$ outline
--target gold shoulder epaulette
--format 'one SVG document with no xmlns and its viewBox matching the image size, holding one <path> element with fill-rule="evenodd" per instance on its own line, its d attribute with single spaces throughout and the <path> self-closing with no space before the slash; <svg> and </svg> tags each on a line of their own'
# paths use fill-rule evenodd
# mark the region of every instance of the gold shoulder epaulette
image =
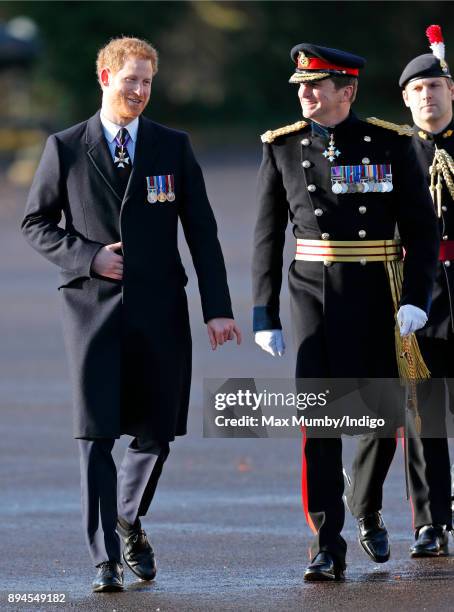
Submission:
<svg viewBox="0 0 454 612">
<path fill-rule="evenodd" d="M 400 135 L 413 136 L 413 131 L 412 127 L 406 124 L 402 125 L 397 124 L 376 118 L 377 117 L 370 117 L 366 119 L 366 123 L 367 122 L 374 125 L 397 132 Z"/>
<path fill-rule="evenodd" d="M 272 143 L 277 137 L 297 131 L 303 128 L 307 125 L 307 121 L 298 121 L 298 122 L 288 125 L 279 128 L 274 130 L 269 130 L 260 136 L 263 143 Z"/>
</svg>

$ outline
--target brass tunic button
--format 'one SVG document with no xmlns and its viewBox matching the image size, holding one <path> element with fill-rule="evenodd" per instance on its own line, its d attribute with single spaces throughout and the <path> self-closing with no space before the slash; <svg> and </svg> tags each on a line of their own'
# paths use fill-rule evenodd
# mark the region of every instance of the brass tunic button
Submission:
<svg viewBox="0 0 454 612">
<path fill-rule="evenodd" d="M 364 230 L 359 230 L 358 234 L 360 238 L 365 238 L 366 234 L 366 231 Z"/>
<path fill-rule="evenodd" d="M 359 209 L 358 208 L 360 214 L 365 214 L 367 210 L 366 206 L 360 206 Z"/>
<path fill-rule="evenodd" d="M 332 265 L 332 261 L 326 260 L 325 259 L 324 264 L 326 267 L 330 267 Z"/>
<path fill-rule="evenodd" d="M 329 233 L 322 233 L 321 237 L 323 241 L 324 240 L 328 240 L 330 237 Z"/>
<path fill-rule="evenodd" d="M 362 164 L 366 164 L 364 165 L 370 164 L 370 159 L 366 157 L 362 159 Z"/>
<path fill-rule="evenodd" d="M 302 162 L 302 166 L 305 168 L 310 168 L 312 164 L 311 163 L 309 160 L 305 160 Z"/>
<path fill-rule="evenodd" d="M 447 210 L 447 206 L 443 205 L 441 208 L 443 212 L 446 212 Z"/>
<path fill-rule="evenodd" d="M 364 137 L 364 141 L 367 142 L 371 142 L 371 137 L 367 135 L 365 136 Z"/>
<path fill-rule="evenodd" d="M 359 262 L 362 266 L 366 265 L 367 261 L 365 258 L 361 258 Z"/>
<path fill-rule="evenodd" d="M 319 217 L 323 215 L 323 210 L 319 208 L 318 208 L 314 210 L 314 214 Z"/>
<path fill-rule="evenodd" d="M 448 260 L 444 261 L 445 268 L 446 267 L 450 267 L 451 263 L 449 260 Z"/>
<path fill-rule="evenodd" d="M 309 184 L 307 188 L 310 193 L 311 191 L 311 193 L 316 191 L 316 186 L 313 184 Z"/>
<path fill-rule="evenodd" d="M 307 138 L 305 138 L 301 140 L 301 144 L 304 146 L 309 146 L 310 144 L 310 140 Z"/>
<path fill-rule="evenodd" d="M 445 241 L 449 240 L 448 239 L 448 235 L 443 235 L 442 239 Z"/>
</svg>

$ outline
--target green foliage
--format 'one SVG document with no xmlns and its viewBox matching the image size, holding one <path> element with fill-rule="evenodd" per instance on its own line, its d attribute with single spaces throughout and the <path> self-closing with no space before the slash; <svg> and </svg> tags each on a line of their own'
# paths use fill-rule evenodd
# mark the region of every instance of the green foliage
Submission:
<svg viewBox="0 0 454 612">
<path fill-rule="evenodd" d="M 299 107 L 295 87 L 287 84 L 293 68 L 289 55 L 290 48 L 299 42 L 310 41 L 355 52 L 368 57 L 368 64 L 361 78 L 357 107 L 361 114 L 371 114 L 399 121 L 410 119 L 402 106 L 397 81 L 403 66 L 414 56 L 428 51 L 424 30 L 431 23 L 442 24 L 447 46 L 447 59 L 454 65 L 454 4 L 450 2 L 246 2 L 187 1 L 183 2 L 138 2 L 125 0 L 117 2 L 2 2 L 0 16 L 4 21 L 18 15 L 27 15 L 38 24 L 43 45 L 42 55 L 33 71 L 33 85 L 40 112 L 44 110 L 57 126 L 86 118 L 99 106 L 100 96 L 94 69 L 97 50 L 111 37 L 126 34 L 145 38 L 154 44 L 160 52 L 160 70 L 154 83 L 148 114 L 170 125 L 203 127 L 233 125 L 253 133 L 299 118 Z"/>
</svg>

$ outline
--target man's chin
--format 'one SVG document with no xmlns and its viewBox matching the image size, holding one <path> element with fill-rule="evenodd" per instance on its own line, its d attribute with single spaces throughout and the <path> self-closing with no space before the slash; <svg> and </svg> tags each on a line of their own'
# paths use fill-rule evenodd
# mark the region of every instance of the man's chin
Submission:
<svg viewBox="0 0 454 612">
<path fill-rule="evenodd" d="M 132 108 L 128 106 L 124 107 L 122 115 L 130 120 L 134 120 L 137 117 L 143 112 L 144 108 L 145 107 L 141 105 L 136 108 Z"/>
<path fill-rule="evenodd" d="M 125 115 L 132 120 L 139 116 L 141 114 L 142 110 L 143 109 L 138 109 L 135 111 L 129 110 L 129 112 Z"/>
<path fill-rule="evenodd" d="M 430 109 L 425 109 L 421 111 L 420 115 L 423 120 L 435 120 L 439 119 L 440 115 L 438 108 L 428 108 Z"/>
<path fill-rule="evenodd" d="M 302 108 L 302 114 L 304 118 L 309 119 L 315 119 L 317 115 L 317 109 L 315 108 L 310 109 L 306 108 Z"/>
</svg>

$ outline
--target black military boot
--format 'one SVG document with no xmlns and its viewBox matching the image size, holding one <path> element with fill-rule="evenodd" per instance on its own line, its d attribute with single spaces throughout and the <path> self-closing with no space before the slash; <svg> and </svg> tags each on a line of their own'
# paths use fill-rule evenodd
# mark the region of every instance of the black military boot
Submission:
<svg viewBox="0 0 454 612">
<path fill-rule="evenodd" d="M 118 517 L 117 530 L 124 542 L 123 558 L 127 566 L 141 579 L 149 581 L 155 578 L 157 570 L 153 550 L 147 539 L 145 532 L 141 527 L 140 521 L 138 518 L 132 526 L 120 517 Z"/>
<path fill-rule="evenodd" d="M 390 557 L 390 549 L 387 530 L 384 523 L 380 512 L 375 512 L 358 519 L 359 537 L 359 543 L 368 555 L 377 563 L 385 563 Z"/>
<path fill-rule="evenodd" d="M 418 529 L 415 534 L 416 541 L 409 551 L 412 558 L 447 556 L 449 554 L 448 541 L 448 533 L 443 525 L 427 525 Z"/>
<path fill-rule="evenodd" d="M 92 584 L 92 588 L 93 592 L 108 592 L 123 591 L 123 566 L 115 561 L 107 561 L 97 565 L 98 572 L 96 577 Z"/>
<path fill-rule="evenodd" d="M 305 571 L 304 578 L 305 581 L 327 581 L 344 580 L 344 571 L 336 561 L 331 554 L 325 551 L 322 551 L 317 554 Z"/>
</svg>

